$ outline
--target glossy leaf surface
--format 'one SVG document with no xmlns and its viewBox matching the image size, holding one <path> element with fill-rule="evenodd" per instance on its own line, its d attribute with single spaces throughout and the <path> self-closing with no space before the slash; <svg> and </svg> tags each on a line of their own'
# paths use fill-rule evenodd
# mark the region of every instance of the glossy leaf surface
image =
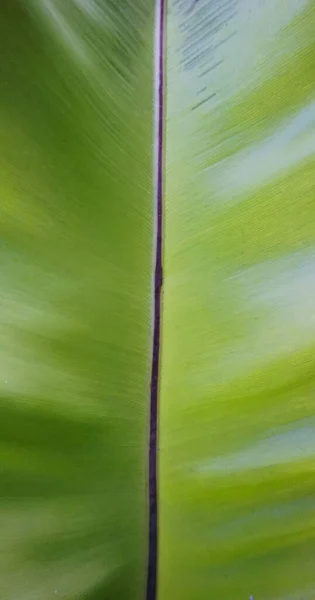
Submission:
<svg viewBox="0 0 315 600">
<path fill-rule="evenodd" d="M 314 290 L 315 12 L 313 0 L 169 0 L 166 18 L 164 112 L 163 289 L 158 438 L 158 600 L 310 600 L 315 596 L 314 522 Z M 3 0 L 0 10 L 0 124 L 1 142 L 0 183 L 1 271 L 0 542 L 0 597 L 4 600 L 144 600 L 148 563 L 149 488 L 148 459 L 156 236 L 157 129 L 154 123 L 158 84 L 154 63 L 154 29 L 158 30 L 154 2 L 137 0 Z"/>
<path fill-rule="evenodd" d="M 165 239 L 164 250 L 164 305 L 160 421 L 160 600 L 290 600 L 311 599 L 315 596 L 314 528 L 314 455 L 315 451 L 314 380 L 315 325 L 314 316 L 315 255 L 314 197 L 315 137 L 315 44 L 315 2 L 294 0 L 279 2 L 251 0 L 185 2 L 170 0 L 167 21 L 167 85 Z"/>
<path fill-rule="evenodd" d="M 98 600 L 137 600 L 144 596 L 147 559 L 147 454 L 152 325 L 153 204 L 152 175 L 153 36 L 154 4 L 141 0 L 112 2 L 108 0 L 3 0 L 0 10 L 1 252 L 1 296 L 0 523 L 0 595 L 3 600 L 48 600 L 52 598 Z"/>
</svg>

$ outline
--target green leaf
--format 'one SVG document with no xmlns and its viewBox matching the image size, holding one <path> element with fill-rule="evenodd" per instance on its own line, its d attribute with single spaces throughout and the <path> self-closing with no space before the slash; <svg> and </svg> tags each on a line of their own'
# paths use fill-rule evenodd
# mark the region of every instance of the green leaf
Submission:
<svg viewBox="0 0 315 600">
<path fill-rule="evenodd" d="M 0 579 L 2 600 L 94 599 L 137 600 L 144 596 L 147 559 L 147 451 L 151 360 L 153 229 L 152 145 L 153 61 L 154 6 L 144 0 L 114 2 L 93 0 L 4 0 L 0 9 L 0 99 L 1 162 L 0 166 L 1 290 L 0 334 L 1 338 L 0 491 Z"/>
<path fill-rule="evenodd" d="M 315 44 L 315 6 L 313 0 L 168 0 L 164 46 L 165 87 L 163 103 L 163 274 L 160 346 L 154 334 L 159 298 L 155 269 L 158 227 L 157 182 L 159 52 L 153 41 L 159 30 L 158 11 L 164 4 L 139 0 L 3 0 L 0 9 L 0 231 L 1 235 L 0 392 L 0 597 L 4 600 L 210 600 L 311 600 L 314 596 L 314 352 L 315 348 L 314 293 Z M 162 360 L 158 388 L 158 424 L 150 419 L 150 387 L 156 388 L 151 348 Z M 155 561 L 153 490 L 158 483 L 158 566 Z M 157 480 L 148 451 L 157 424 Z M 147 585 L 149 560 L 153 579 L 157 565 L 157 582 Z"/>
<path fill-rule="evenodd" d="M 159 600 L 300 600 L 314 597 L 314 433 L 314 339 L 315 232 L 314 191 L 315 125 L 314 46 L 315 11 L 313 1 L 195 2 L 188 12 L 187 3 L 170 0 L 167 25 L 167 96 L 163 334 L 160 412 L 160 521 Z"/>
</svg>

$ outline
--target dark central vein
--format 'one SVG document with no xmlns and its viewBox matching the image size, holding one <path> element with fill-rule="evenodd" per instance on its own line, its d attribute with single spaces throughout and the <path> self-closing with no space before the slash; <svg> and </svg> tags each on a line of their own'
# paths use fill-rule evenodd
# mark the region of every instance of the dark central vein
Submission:
<svg viewBox="0 0 315 600">
<path fill-rule="evenodd" d="M 156 600 L 157 580 L 158 540 L 158 512 L 157 489 L 157 443 L 158 411 L 158 395 L 160 352 L 161 295 L 162 279 L 162 210 L 163 188 L 163 152 L 164 110 L 164 36 L 165 14 L 165 0 L 156 0 L 159 4 L 157 12 L 158 39 L 155 52 L 157 51 L 155 77 L 158 77 L 157 106 L 157 143 L 156 188 L 156 254 L 154 288 L 154 317 L 152 363 L 150 410 L 150 434 L 149 457 L 149 549 L 146 600 Z"/>
</svg>

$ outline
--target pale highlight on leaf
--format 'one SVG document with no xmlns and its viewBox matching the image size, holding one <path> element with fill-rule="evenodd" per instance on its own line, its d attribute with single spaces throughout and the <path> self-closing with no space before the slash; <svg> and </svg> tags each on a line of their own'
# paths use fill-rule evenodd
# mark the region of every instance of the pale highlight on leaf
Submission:
<svg viewBox="0 0 315 600">
<path fill-rule="evenodd" d="M 159 600 L 247 600 L 298 600 L 314 598 L 314 438 L 315 260 L 314 191 L 315 125 L 314 45 L 315 13 L 313 1 L 229 0 L 170 0 L 167 19 L 167 86 L 165 235 L 164 254 L 164 306 L 160 414 L 160 515 Z"/>
</svg>

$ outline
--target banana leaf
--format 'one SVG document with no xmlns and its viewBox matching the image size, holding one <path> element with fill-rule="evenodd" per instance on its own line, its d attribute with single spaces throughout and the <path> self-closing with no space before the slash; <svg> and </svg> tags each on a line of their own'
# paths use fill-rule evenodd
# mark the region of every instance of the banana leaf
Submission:
<svg viewBox="0 0 315 600">
<path fill-rule="evenodd" d="M 1 300 L 0 531 L 0 596 L 2 600 L 94 599 L 140 599 L 145 588 L 147 553 L 147 450 L 152 337 L 153 189 L 152 156 L 153 132 L 153 84 L 154 6 L 144 0 L 95 1 L 63 0 L 4 0 L 0 6 L 1 85 Z"/>
<path fill-rule="evenodd" d="M 169 0 L 167 27 L 167 91 L 164 282 L 160 426 L 160 503 L 159 600 L 308 600 L 315 597 L 314 520 L 315 387 L 314 370 L 315 344 L 314 295 L 315 275 L 315 5 L 313 1 L 231 0 L 189 2 Z"/>
<path fill-rule="evenodd" d="M 314 378 L 315 324 L 314 315 L 315 259 L 314 190 L 315 182 L 315 6 L 313 0 L 81 0 L 2 0 L 0 8 L 0 181 L 1 273 L 0 532 L 0 600 L 210 600 L 311 600 L 315 597 L 314 478 L 315 431 Z"/>
</svg>

